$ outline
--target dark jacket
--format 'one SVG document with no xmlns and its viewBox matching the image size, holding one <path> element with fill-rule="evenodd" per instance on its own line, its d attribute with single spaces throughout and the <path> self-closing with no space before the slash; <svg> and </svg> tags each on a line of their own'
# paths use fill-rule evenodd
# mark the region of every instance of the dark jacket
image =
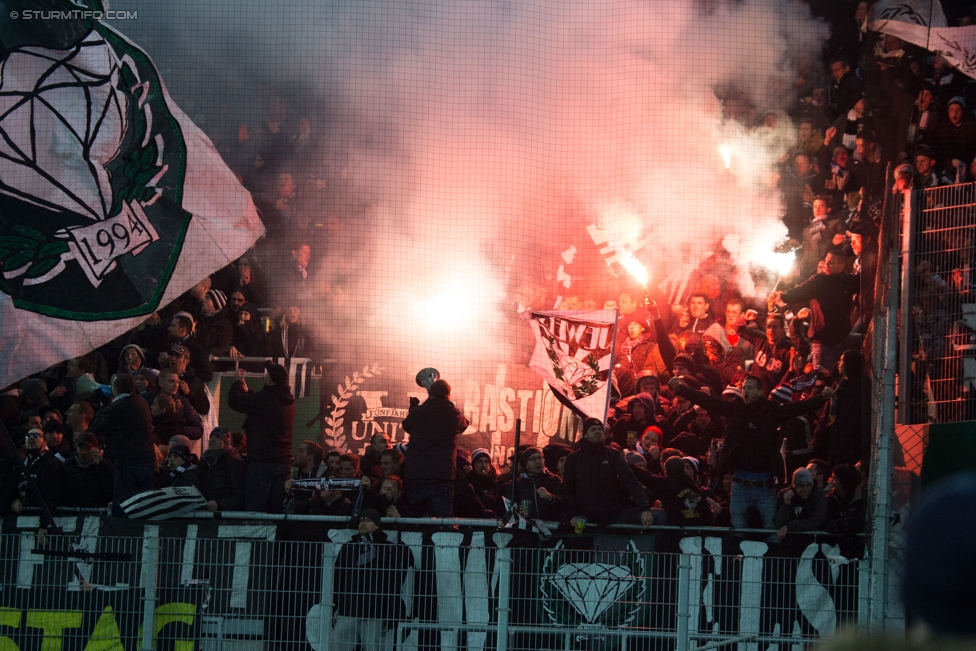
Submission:
<svg viewBox="0 0 976 651">
<path fill-rule="evenodd" d="M 187 396 L 177 393 L 174 399 L 178 408 L 174 414 L 164 414 L 152 417 L 154 432 L 154 441 L 156 445 L 167 445 L 172 436 L 179 435 L 184 435 L 193 440 L 200 440 L 203 435 L 203 423 L 201 417 L 193 407 Z M 139 395 L 151 406 L 160 392 L 157 390 L 145 392 Z"/>
<path fill-rule="evenodd" d="M 823 405 L 826 399 L 821 395 L 802 401 L 783 406 L 762 398 L 749 405 L 739 401 L 725 401 L 680 384 L 676 391 L 677 394 L 705 408 L 710 412 L 727 417 L 724 446 L 720 455 L 718 476 L 738 469 L 759 472 L 771 472 L 772 476 L 784 479 L 783 459 L 780 453 L 780 442 L 777 438 L 778 424 Z"/>
<path fill-rule="evenodd" d="M 86 466 L 82 465 L 75 455 L 64 463 L 62 470 L 62 478 L 61 491 L 63 505 L 74 507 L 103 508 L 113 500 L 114 465 L 109 461 L 103 460 L 99 463 L 92 463 Z"/>
<path fill-rule="evenodd" d="M 548 521 L 561 521 L 563 515 L 562 482 L 559 476 L 545 471 L 540 475 L 532 475 L 522 472 L 515 481 L 515 506 L 518 507 L 527 501 L 530 510 L 524 516 Z M 540 488 L 545 488 L 553 497 L 552 502 L 539 497 L 536 491 Z M 501 492 L 502 496 L 511 496 L 513 483 L 509 482 L 502 487 Z"/>
<path fill-rule="evenodd" d="M 822 490 L 814 486 L 810 496 L 805 500 L 800 499 L 799 495 L 795 493 L 789 505 L 784 502 L 784 495 L 787 490 L 792 490 L 792 486 L 784 489 L 777 494 L 777 509 L 774 518 L 774 523 L 777 528 L 785 526 L 789 532 L 805 532 L 822 530 L 827 516 L 827 500 Z"/>
<path fill-rule="evenodd" d="M 468 422 L 451 401 L 445 398 L 430 397 L 422 404 L 410 407 L 408 415 L 402 422 L 403 429 L 410 434 L 409 443 L 406 454 L 405 479 L 438 480 L 453 481 L 455 474 L 458 435 L 468 427 Z"/>
<path fill-rule="evenodd" d="M 163 487 L 194 487 L 201 491 L 202 484 L 198 470 L 196 465 L 191 464 L 186 466 L 183 466 L 174 471 L 169 471 L 165 467 L 161 470 L 160 477 L 161 478 L 160 485 Z"/>
<path fill-rule="evenodd" d="M 778 385 L 789 370 L 792 345 L 791 339 L 785 337 L 775 345 L 770 344 L 764 332 L 758 329 L 749 327 L 743 323 L 736 329 L 739 336 L 754 346 L 754 362 L 750 369 L 751 373 L 758 376 L 762 382 L 764 391 L 767 395 Z"/>
<path fill-rule="evenodd" d="M 227 356 L 233 340 L 234 330 L 226 309 L 222 309 L 211 317 L 201 316 L 197 324 L 195 335 L 199 340 L 203 350 L 215 356 Z"/>
<path fill-rule="evenodd" d="M 714 522 L 714 515 L 706 499 L 706 491 L 693 480 L 682 472 L 673 476 L 661 477 L 654 477 L 651 485 L 654 496 L 660 500 L 668 518 L 667 524 L 677 526 L 711 526 Z"/>
<path fill-rule="evenodd" d="M 116 467 L 122 467 L 146 464 L 154 464 L 156 457 L 152 434 L 153 430 L 152 419 L 148 403 L 140 396 L 131 394 L 120 398 L 98 412 L 90 425 L 90 430 L 106 441 L 107 451 Z"/>
<path fill-rule="evenodd" d="M 287 464 L 292 462 L 292 437 L 296 413 L 295 400 L 288 386 L 273 385 L 267 386 L 256 392 L 243 390 L 243 382 L 239 380 L 232 385 L 228 397 L 228 404 L 231 409 L 247 415 L 243 427 L 247 435 L 248 463 L 270 463 Z"/>
<path fill-rule="evenodd" d="M 205 452 L 198 466 L 201 477 L 201 491 L 207 500 L 217 501 L 219 511 L 244 511 L 244 480 L 246 469 L 246 465 L 232 448 L 222 450 L 209 450 Z"/>
<path fill-rule="evenodd" d="M 851 331 L 850 317 L 855 304 L 854 297 L 860 290 L 860 276 L 847 274 L 831 275 L 821 273 L 813 276 L 796 288 L 783 292 L 781 300 L 792 305 L 810 302 L 811 320 L 808 334 L 809 340 L 831 346 L 842 343 Z"/>
<path fill-rule="evenodd" d="M 380 455 L 373 450 L 372 446 L 368 446 L 365 452 L 360 459 L 360 473 L 364 476 L 369 478 L 373 484 L 377 484 L 383 477 Z"/>
<path fill-rule="evenodd" d="M 29 454 L 23 469 L 30 474 L 38 488 L 37 492 L 31 489 L 27 483 L 26 477 L 22 476 L 21 492 L 23 496 L 23 506 L 28 507 L 40 507 L 42 498 L 51 512 L 61 505 L 62 495 L 61 489 L 62 473 L 62 464 L 50 451 L 46 450 L 39 455 Z M 46 515 L 41 518 L 42 526 L 48 526 Z"/>
<path fill-rule="evenodd" d="M 645 491 L 621 455 L 602 444 L 595 444 L 583 439 L 578 450 L 567 457 L 563 477 L 564 512 L 567 518 L 582 516 L 600 525 L 610 524 L 616 521 L 630 500 L 642 511 L 650 509 L 650 502 Z"/>
<path fill-rule="evenodd" d="M 412 555 L 408 547 L 402 544 L 389 542 L 385 532 L 376 531 L 367 538 L 358 534 L 341 547 L 335 563 L 334 599 L 336 615 L 361 619 L 383 620 L 389 627 L 406 616 L 401 590 L 413 561 Z"/>
</svg>

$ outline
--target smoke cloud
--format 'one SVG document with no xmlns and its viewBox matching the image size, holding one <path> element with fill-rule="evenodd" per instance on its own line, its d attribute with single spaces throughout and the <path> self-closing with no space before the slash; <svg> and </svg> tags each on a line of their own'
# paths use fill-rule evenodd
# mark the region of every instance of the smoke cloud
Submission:
<svg viewBox="0 0 976 651">
<path fill-rule="evenodd" d="M 138 9 L 139 21 L 113 25 L 145 47 L 157 62 L 176 101 L 211 134 L 236 132 L 237 120 L 260 120 L 267 111 L 269 87 L 290 88 L 312 101 L 289 107 L 289 118 L 309 117 L 316 139 L 310 158 L 325 180 L 321 222 L 338 217 L 312 247 L 325 293 L 315 321 L 333 356 L 359 361 L 368 347 L 371 358 L 415 370 L 431 365 L 456 375 L 492 360 L 507 360 L 528 334 L 514 311 L 538 287 L 549 289 L 541 308 L 551 308 L 556 295 L 551 277 L 559 263 L 575 278 L 563 294 L 615 299 L 617 288 L 585 228 L 594 222 L 612 230 L 616 242 L 650 241 L 636 256 L 650 269 L 652 286 L 674 273 L 690 270 L 725 238 L 738 262 L 760 261 L 786 238 L 774 174 L 782 143 L 792 141 L 792 126 L 781 119 L 776 131 L 747 128 L 723 117 L 721 96 L 764 110 L 785 108 L 797 59 L 817 57 L 827 32 L 800 1 L 678 2 L 671 0 L 545 1 L 429 0 L 421 2 L 231 3 L 117 3 L 116 9 Z M 567 266 L 558 254 L 573 244 L 580 258 Z M 726 170 L 719 147 L 728 143 L 732 161 Z M 751 280 L 742 277 L 743 290 L 752 293 Z"/>
</svg>

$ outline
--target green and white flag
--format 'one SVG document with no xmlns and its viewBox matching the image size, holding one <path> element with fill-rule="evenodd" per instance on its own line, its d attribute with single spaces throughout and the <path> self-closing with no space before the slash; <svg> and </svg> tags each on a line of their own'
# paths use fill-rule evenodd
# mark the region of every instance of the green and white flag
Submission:
<svg viewBox="0 0 976 651">
<path fill-rule="evenodd" d="M 172 101 L 151 59 L 139 47 L 100 21 L 79 17 L 78 7 L 66 2 L 58 18 L 43 19 L 53 5 L 20 1 L 16 10 L 0 16 L 3 58 L 0 62 L 0 388 L 56 362 L 87 352 L 131 328 L 209 274 L 241 256 L 265 231 L 248 192 L 242 187 L 209 140 Z M 32 20 L 24 20 L 25 12 L 33 10 Z"/>
</svg>

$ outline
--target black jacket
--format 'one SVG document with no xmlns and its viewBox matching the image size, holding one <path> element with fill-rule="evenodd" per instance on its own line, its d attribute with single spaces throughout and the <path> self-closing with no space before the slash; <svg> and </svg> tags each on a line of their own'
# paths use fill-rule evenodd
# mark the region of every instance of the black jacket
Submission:
<svg viewBox="0 0 976 651">
<path fill-rule="evenodd" d="M 73 456 L 64 463 L 62 470 L 62 478 L 61 491 L 63 505 L 74 507 L 103 508 L 113 500 L 114 466 L 109 460 L 103 460 L 99 463 L 92 463 L 86 466 L 82 465 L 77 457 Z"/>
<path fill-rule="evenodd" d="M 562 520 L 563 490 L 562 481 L 558 475 L 544 471 L 542 475 L 531 475 L 521 472 L 515 482 L 515 494 L 516 508 L 524 502 L 528 502 L 530 506 L 529 512 L 526 517 L 539 519 L 547 521 L 558 521 Z M 544 488 L 555 498 L 551 501 L 540 498 L 536 491 L 540 488 Z M 513 483 L 509 482 L 501 488 L 502 496 L 510 496 Z"/>
<path fill-rule="evenodd" d="M 616 521 L 630 500 L 642 511 L 650 509 L 650 502 L 645 491 L 621 455 L 602 444 L 594 444 L 583 439 L 578 450 L 567 457 L 563 477 L 564 510 L 566 517 L 585 516 L 588 521 L 603 525 L 610 524 Z"/>
<path fill-rule="evenodd" d="M 292 437 L 296 412 L 295 400 L 288 386 L 273 385 L 267 386 L 256 392 L 243 390 L 243 382 L 238 380 L 231 387 L 228 398 L 229 408 L 247 415 L 243 427 L 247 435 L 248 463 L 270 463 L 289 464 L 292 460 Z"/>
<path fill-rule="evenodd" d="M 155 463 L 156 457 L 152 434 L 153 430 L 152 419 L 148 404 L 141 396 L 132 394 L 115 401 L 98 412 L 90 425 L 90 430 L 106 441 L 107 451 L 116 466 L 121 467 Z"/>
<path fill-rule="evenodd" d="M 808 334 L 809 340 L 828 345 L 837 345 L 844 341 L 851 331 L 850 317 L 855 304 L 854 296 L 860 292 L 860 276 L 847 274 L 831 275 L 820 273 L 813 276 L 794 289 L 783 292 L 781 300 L 792 305 L 810 302 L 811 320 Z"/>
<path fill-rule="evenodd" d="M 785 479 L 783 463 L 777 432 L 779 424 L 820 406 L 827 400 L 821 395 L 802 401 L 783 406 L 763 398 L 749 405 L 739 401 L 724 401 L 681 384 L 676 391 L 677 395 L 686 398 L 708 410 L 727 418 L 724 444 L 719 461 L 719 475 L 739 469 L 761 472 L 770 472 L 776 478 Z"/>
<path fill-rule="evenodd" d="M 224 449 L 219 451 L 211 450 L 206 451 L 197 467 L 201 476 L 201 491 L 207 500 L 217 501 L 219 511 L 244 511 L 244 479 L 246 471 L 246 465 L 232 449 Z"/>
<path fill-rule="evenodd" d="M 336 615 L 361 619 L 383 620 L 389 626 L 405 617 L 405 609 L 401 594 L 402 587 L 413 561 L 409 548 L 402 544 L 389 542 L 384 532 L 377 531 L 367 537 L 358 534 L 342 546 L 335 563 L 334 601 Z"/>
<path fill-rule="evenodd" d="M 468 427 L 468 422 L 451 401 L 445 398 L 430 397 L 422 404 L 410 407 L 408 415 L 402 422 L 403 429 L 410 434 L 409 444 L 407 448 L 404 479 L 439 480 L 452 481 L 455 476 L 455 471 L 458 435 Z"/>
</svg>

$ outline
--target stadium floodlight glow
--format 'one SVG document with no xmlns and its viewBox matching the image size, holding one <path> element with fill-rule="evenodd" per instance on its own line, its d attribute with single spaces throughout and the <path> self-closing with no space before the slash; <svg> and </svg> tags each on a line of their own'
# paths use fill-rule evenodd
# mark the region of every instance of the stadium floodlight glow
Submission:
<svg viewBox="0 0 976 651">
<path fill-rule="evenodd" d="M 732 148 L 727 138 L 719 147 L 718 150 L 722 159 L 725 168 L 729 169 L 731 165 L 732 153 Z"/>
</svg>

